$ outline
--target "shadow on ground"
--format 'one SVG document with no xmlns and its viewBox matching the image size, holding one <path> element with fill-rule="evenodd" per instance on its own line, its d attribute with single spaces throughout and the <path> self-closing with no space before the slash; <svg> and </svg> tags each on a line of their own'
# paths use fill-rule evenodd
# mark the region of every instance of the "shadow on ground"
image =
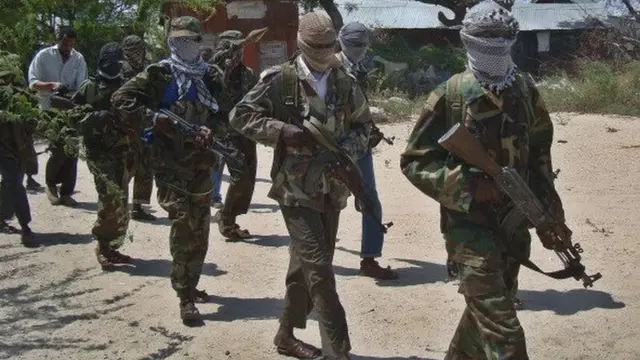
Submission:
<svg viewBox="0 0 640 360">
<path fill-rule="evenodd" d="M 79 209 L 84 210 L 88 212 L 97 212 L 98 208 L 98 204 L 95 202 L 85 202 L 79 201 L 77 206 L 74 207 L 74 209 Z"/>
<path fill-rule="evenodd" d="M 279 235 L 255 235 L 248 239 L 243 239 L 231 241 L 226 241 L 229 243 L 243 243 L 262 246 L 271 247 L 278 247 L 289 246 L 290 240 L 289 236 Z"/>
<path fill-rule="evenodd" d="M 259 213 L 275 213 L 279 211 L 281 207 L 277 204 L 257 204 L 255 203 L 250 205 L 250 209 L 252 212 Z"/>
<path fill-rule="evenodd" d="M 119 266 L 115 271 L 119 272 L 123 272 L 133 276 L 160 277 L 169 277 L 170 275 L 172 265 L 172 261 L 167 259 L 140 259 L 134 258 L 132 264 Z M 213 276 L 213 277 L 225 275 L 228 272 L 218 269 L 217 265 L 212 263 L 203 263 L 202 274 L 204 276 Z"/>
<path fill-rule="evenodd" d="M 393 269 L 398 273 L 399 278 L 395 280 L 376 280 L 376 284 L 380 286 L 389 286 L 394 287 L 411 286 L 442 282 L 449 282 L 445 265 L 423 261 L 408 259 L 394 259 L 414 266 Z M 354 276 L 359 275 L 359 264 L 357 268 L 346 268 L 334 265 L 334 270 L 336 275 L 345 276 Z M 356 251 L 350 250 L 340 246 L 336 250 L 344 251 L 359 257 L 360 253 Z"/>
<path fill-rule="evenodd" d="M 90 244 L 93 240 L 92 235 L 88 234 L 76 234 L 62 233 L 59 232 L 55 233 L 36 233 L 36 241 L 43 246 L 50 246 L 70 244 L 74 245 L 83 244 Z"/>
<path fill-rule="evenodd" d="M 86 352 L 88 357 L 95 357 L 89 354 L 95 351 L 105 351 L 109 344 L 80 336 L 53 336 L 64 332 L 59 330 L 78 322 L 90 322 L 114 315 L 121 310 L 131 307 L 134 303 L 125 301 L 136 292 L 136 289 L 99 302 L 87 301 L 87 296 L 103 290 L 81 284 L 90 281 L 100 273 L 91 268 L 74 269 L 60 280 L 47 283 L 41 286 L 33 286 L 27 282 L 18 285 L 0 288 L 0 307 L 3 311 L 3 317 L 0 321 L 0 337 L 6 339 L 0 347 L 0 359 L 18 358 L 33 350 L 55 349 L 53 350 L 75 349 Z M 9 276 L 13 278 L 28 278 L 31 267 L 15 267 Z M 51 271 L 51 267 L 43 265 L 38 271 Z"/>
<path fill-rule="evenodd" d="M 611 294 L 602 291 L 582 289 L 575 289 L 564 292 L 553 290 L 538 291 L 532 290 L 518 290 L 518 296 L 524 303 L 524 307 L 523 311 L 543 311 L 547 310 L 552 311 L 559 315 L 572 315 L 582 311 L 588 311 L 596 308 L 607 309 L 620 309 L 627 305 L 623 302 L 614 300 Z"/>
<path fill-rule="evenodd" d="M 404 357 L 378 357 L 370 356 L 356 355 L 352 354 L 351 357 L 352 360 L 437 360 L 433 358 L 428 358 L 416 356 Z"/>
<path fill-rule="evenodd" d="M 150 327 L 149 330 L 154 333 L 162 336 L 167 339 L 167 343 L 166 347 L 159 349 L 152 353 L 140 358 L 140 360 L 157 360 L 166 359 L 177 352 L 181 350 L 183 345 L 189 342 L 195 338 L 192 336 L 184 335 L 177 332 L 171 332 L 167 329 L 163 327 Z"/>
<path fill-rule="evenodd" d="M 213 321 L 231 322 L 238 320 L 244 320 L 255 319 L 259 320 L 276 319 L 280 316 L 281 311 L 283 307 L 283 300 L 278 298 L 247 298 L 225 297 L 214 295 L 210 295 L 211 301 L 209 301 L 220 305 L 216 312 L 204 315 L 202 320 Z"/>
</svg>

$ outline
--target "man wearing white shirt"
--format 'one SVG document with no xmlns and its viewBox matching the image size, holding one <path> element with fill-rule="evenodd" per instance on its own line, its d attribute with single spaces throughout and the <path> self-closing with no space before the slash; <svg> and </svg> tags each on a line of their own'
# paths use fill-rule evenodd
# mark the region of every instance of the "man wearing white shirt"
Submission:
<svg viewBox="0 0 640 360">
<path fill-rule="evenodd" d="M 76 34 L 72 28 L 61 28 L 57 37 L 57 44 L 43 49 L 38 52 L 30 64 L 28 75 L 29 87 L 38 91 L 40 109 L 51 109 L 50 97 L 53 91 L 63 85 L 71 91 L 76 91 L 87 78 L 87 66 L 83 56 L 74 49 Z M 50 144 L 51 155 L 46 166 L 46 192 L 51 204 L 56 205 L 74 206 L 78 204 L 71 196 L 74 192 L 77 174 L 77 156 L 70 156 L 64 152 L 62 144 Z M 57 184 L 62 184 L 58 195 Z"/>
</svg>

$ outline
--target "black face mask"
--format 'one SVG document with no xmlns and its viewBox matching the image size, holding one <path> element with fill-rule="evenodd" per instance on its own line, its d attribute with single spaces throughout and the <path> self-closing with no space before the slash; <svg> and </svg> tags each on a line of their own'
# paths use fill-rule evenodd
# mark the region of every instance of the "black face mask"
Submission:
<svg viewBox="0 0 640 360">
<path fill-rule="evenodd" d="M 118 43 L 109 43 L 102 47 L 98 60 L 98 75 L 103 78 L 108 80 L 112 80 L 120 77 L 120 75 L 122 68 L 122 64 L 124 59 L 122 50 Z"/>
</svg>

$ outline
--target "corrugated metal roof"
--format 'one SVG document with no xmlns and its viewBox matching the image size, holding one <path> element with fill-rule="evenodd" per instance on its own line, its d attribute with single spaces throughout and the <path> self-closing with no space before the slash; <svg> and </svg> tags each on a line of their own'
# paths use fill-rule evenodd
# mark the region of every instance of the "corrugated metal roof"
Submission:
<svg viewBox="0 0 640 360">
<path fill-rule="evenodd" d="M 400 29 L 414 29 L 447 28 L 437 19 L 437 15 L 440 10 L 449 18 L 453 18 L 453 12 L 446 8 L 434 5 L 426 4 L 411 0 L 335 0 L 337 4 L 345 22 L 357 21 L 373 28 Z M 585 20 L 591 16 L 605 22 L 608 16 L 605 1 L 594 3 L 566 4 L 527 4 L 517 3 L 513 8 L 514 17 L 520 22 L 521 31 L 560 30 L 578 29 L 588 27 Z M 353 6 L 353 10 L 348 9 Z"/>
</svg>

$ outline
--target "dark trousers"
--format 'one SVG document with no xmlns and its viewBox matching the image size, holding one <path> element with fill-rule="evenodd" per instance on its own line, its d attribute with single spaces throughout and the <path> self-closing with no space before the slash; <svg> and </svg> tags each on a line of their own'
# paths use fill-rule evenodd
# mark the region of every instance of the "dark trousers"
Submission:
<svg viewBox="0 0 640 360">
<path fill-rule="evenodd" d="M 51 145 L 50 148 L 51 154 L 46 165 L 46 185 L 50 187 L 54 187 L 59 184 L 62 184 L 59 192 L 60 196 L 69 196 L 73 194 L 75 189 L 77 174 L 77 157 L 71 157 L 65 153 L 62 145 Z"/>
<path fill-rule="evenodd" d="M 146 205 L 150 204 L 153 186 L 153 172 L 151 164 L 152 158 L 152 152 L 150 148 L 146 147 L 142 147 L 139 152 L 139 157 L 134 176 L 133 197 L 133 204 L 142 204 Z"/>
<path fill-rule="evenodd" d="M 245 160 L 244 172 L 239 174 L 231 169 L 229 169 L 230 174 L 229 185 L 227 191 L 223 209 L 220 214 L 226 218 L 234 218 L 239 215 L 247 213 L 251 203 L 252 196 L 254 191 L 256 178 L 257 160 L 257 156 L 256 143 L 248 138 L 241 136 L 237 136 L 232 139 L 233 146 L 239 150 L 244 156 Z"/>
<path fill-rule="evenodd" d="M 332 264 L 335 250 L 335 244 L 339 221 L 340 210 L 328 205 L 323 213 L 301 207 L 288 207 L 282 206 L 281 210 L 290 235 L 290 261 L 286 281 L 286 287 L 285 306 L 279 321 L 283 326 L 297 328 L 305 328 L 308 315 L 314 308 L 317 316 L 324 348 L 330 349 L 336 354 L 347 354 L 351 349 L 345 312 L 341 304 L 336 289 L 335 277 Z"/>
<path fill-rule="evenodd" d="M 20 163 L 16 160 L 12 158 L 0 155 L 0 174 L 2 177 L 0 184 L 0 220 L 5 221 L 10 220 L 15 214 L 21 227 L 26 228 L 31 221 L 30 207 L 27 196 L 26 190 L 23 184 L 24 177 L 24 173 Z"/>
</svg>

